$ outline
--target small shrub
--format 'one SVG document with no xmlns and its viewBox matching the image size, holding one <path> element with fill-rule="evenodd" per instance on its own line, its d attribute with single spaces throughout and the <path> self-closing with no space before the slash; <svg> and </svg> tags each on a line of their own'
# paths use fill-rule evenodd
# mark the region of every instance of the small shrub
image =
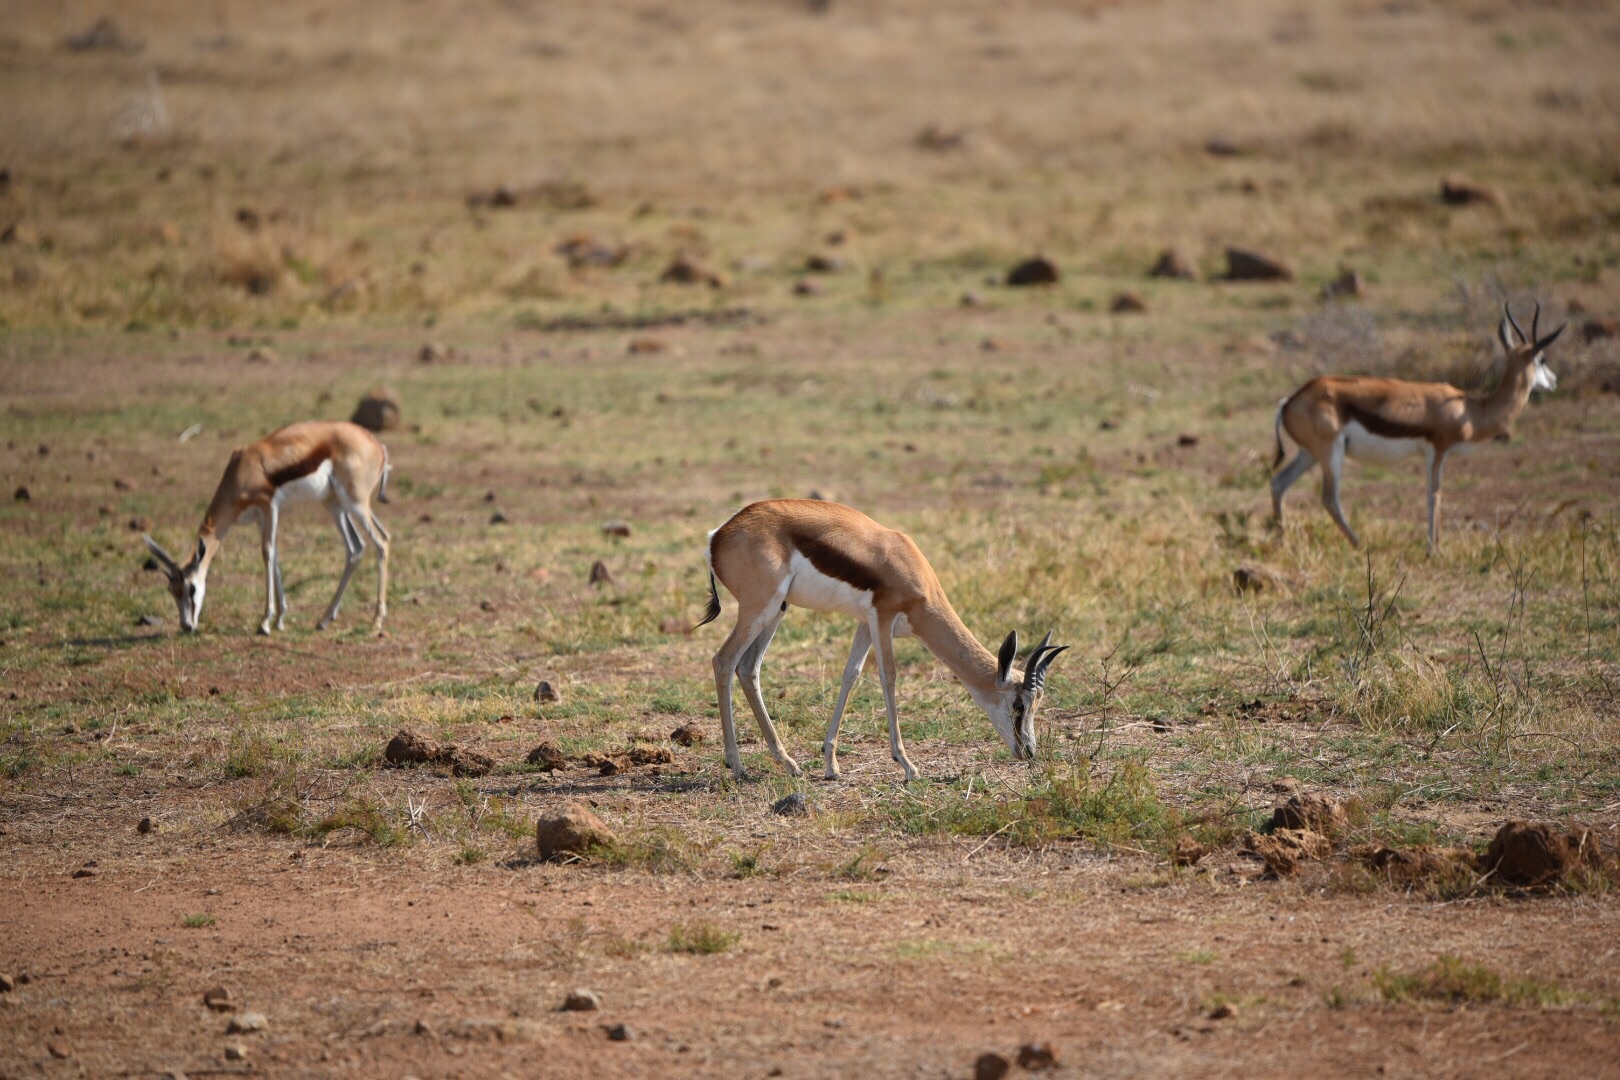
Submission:
<svg viewBox="0 0 1620 1080">
<path fill-rule="evenodd" d="M 1483 965 L 1471 964 L 1452 956 L 1442 954 L 1427 968 L 1415 973 L 1397 973 L 1385 968 L 1373 973 L 1373 985 L 1381 999 L 1393 1003 L 1416 1001 L 1438 1001 L 1453 1004 L 1471 1003 L 1480 1004 L 1496 1003 L 1545 1007 L 1568 1002 L 1570 995 L 1556 986 L 1531 979 L 1509 980 Z"/>
<path fill-rule="evenodd" d="M 212 914 L 206 913 L 187 914 L 182 921 L 182 926 L 189 929 L 208 928 L 216 925 L 218 919 Z"/>
<path fill-rule="evenodd" d="M 708 923 L 693 923 L 672 928 L 669 935 L 667 946 L 669 952 L 702 955 L 714 954 L 727 951 L 741 939 L 740 933 L 726 931 Z"/>
</svg>

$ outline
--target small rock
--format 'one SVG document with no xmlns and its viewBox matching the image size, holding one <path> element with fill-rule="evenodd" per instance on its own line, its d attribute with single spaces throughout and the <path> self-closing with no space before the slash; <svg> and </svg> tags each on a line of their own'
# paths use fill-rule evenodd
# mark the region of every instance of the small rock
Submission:
<svg viewBox="0 0 1620 1080">
<path fill-rule="evenodd" d="M 426 763 L 433 759 L 438 751 L 437 746 L 429 740 L 408 729 L 401 729 L 391 740 L 386 747 L 384 757 L 387 762 L 394 765 L 412 765 Z"/>
<path fill-rule="evenodd" d="M 451 767 L 453 775 L 466 778 L 476 778 L 485 776 L 495 770 L 496 762 L 488 756 L 475 751 L 467 750 L 451 745 L 441 749 L 438 759 L 441 763 L 447 760 Z"/>
<path fill-rule="evenodd" d="M 662 353 L 668 350 L 667 344 L 660 339 L 651 337 L 637 337 L 630 340 L 627 350 L 630 355 L 648 355 Z"/>
<path fill-rule="evenodd" d="M 47 1041 L 47 1051 L 52 1057 L 60 1059 L 66 1059 L 71 1057 L 73 1053 L 70 1045 L 64 1041 L 54 1040 Z"/>
<path fill-rule="evenodd" d="M 9 974 L 0 973 L 0 993 L 9 993 L 15 990 L 16 982 Z"/>
<path fill-rule="evenodd" d="M 417 1035 L 431 1038 L 436 1037 L 437 1033 L 433 1026 L 423 1020 L 419 1019 L 414 1023 L 413 1033 Z"/>
<path fill-rule="evenodd" d="M 246 356 L 246 363 L 268 365 L 278 363 L 280 359 L 278 352 L 267 346 L 260 346 L 250 350 Z"/>
<path fill-rule="evenodd" d="M 792 289 L 792 294 L 801 297 L 812 297 L 822 295 L 824 287 L 820 282 L 812 279 L 801 279 L 795 283 Z"/>
<path fill-rule="evenodd" d="M 526 758 L 528 764 L 540 767 L 543 771 L 550 772 L 567 767 L 567 758 L 556 745 L 548 741 L 541 743 L 530 750 Z"/>
<path fill-rule="evenodd" d="M 958 304 L 964 308 L 976 309 L 986 307 L 984 297 L 979 293 L 974 291 L 963 292 Z"/>
<path fill-rule="evenodd" d="M 602 532 L 607 536 L 619 538 L 629 538 L 631 534 L 631 528 L 627 523 L 620 521 L 607 522 L 602 527 Z"/>
<path fill-rule="evenodd" d="M 1212 156 L 1225 157 L 1239 156 L 1243 151 L 1232 139 L 1217 136 L 1209 138 L 1204 145 L 1204 151 Z"/>
<path fill-rule="evenodd" d="M 1110 311 L 1114 313 L 1145 313 L 1148 309 L 1147 301 L 1141 295 L 1134 292 L 1122 292 L 1114 297 L 1110 303 Z"/>
<path fill-rule="evenodd" d="M 975 1080 L 1001 1080 L 1008 1075 L 1011 1069 L 1011 1063 L 1003 1056 L 994 1052 L 986 1052 L 979 1057 L 975 1063 L 974 1072 Z"/>
<path fill-rule="evenodd" d="M 613 577 L 604 561 L 596 559 L 590 570 L 588 582 L 591 586 L 613 585 Z"/>
<path fill-rule="evenodd" d="M 267 1030 L 268 1022 L 264 1014 L 256 1012 L 246 1012 L 229 1019 L 225 1034 L 247 1034 Z"/>
<path fill-rule="evenodd" d="M 164 621 L 161 617 L 150 614 L 143 614 L 136 620 L 135 625 L 139 627 L 157 627 L 165 625 Z"/>
<path fill-rule="evenodd" d="M 601 1007 L 601 999 L 599 994 L 591 990 L 582 988 L 571 990 L 566 996 L 560 1011 L 598 1011 Z"/>
<path fill-rule="evenodd" d="M 242 1061 L 247 1059 L 248 1055 L 248 1051 L 244 1044 L 237 1042 L 225 1044 L 224 1053 L 224 1058 L 228 1061 Z"/>
<path fill-rule="evenodd" d="M 695 723 L 689 722 L 676 728 L 669 736 L 672 741 L 684 747 L 690 747 L 705 741 L 706 735 L 702 728 Z"/>
<path fill-rule="evenodd" d="M 787 795 L 775 802 L 772 806 L 772 812 L 784 816 L 807 816 L 811 810 L 803 793 L 794 792 Z"/>
<path fill-rule="evenodd" d="M 1343 269 L 1338 277 L 1323 286 L 1321 295 L 1324 300 L 1351 299 L 1364 297 L 1366 290 L 1365 282 L 1359 273 L 1351 269 Z"/>
<path fill-rule="evenodd" d="M 205 991 L 202 996 L 203 1004 L 212 1011 L 221 1012 L 234 1012 L 238 1006 L 228 989 L 223 986 L 215 986 Z"/>
<path fill-rule="evenodd" d="M 117 477 L 112 482 L 115 489 L 121 491 L 132 491 L 136 490 L 136 486 L 133 481 L 123 477 Z"/>
<path fill-rule="evenodd" d="M 1227 281 L 1292 281 L 1295 275 L 1293 270 L 1286 262 L 1248 249 L 1230 248 L 1225 251 L 1228 263 Z"/>
<path fill-rule="evenodd" d="M 508 524 L 509 520 L 503 512 L 497 511 L 492 514 L 487 524 L 494 525 Z"/>
<path fill-rule="evenodd" d="M 1236 1006 L 1229 1002 L 1222 1002 L 1211 1009 L 1208 1015 L 1211 1020 L 1221 1020 L 1234 1018 L 1239 1014 Z"/>
<path fill-rule="evenodd" d="M 1587 343 L 1620 336 L 1620 319 L 1612 318 L 1592 318 L 1586 320 L 1582 326 L 1583 339 Z M 26 498 L 26 488 L 19 488 L 19 497 Z"/>
<path fill-rule="evenodd" d="M 553 684 L 547 680 L 542 679 L 538 682 L 533 695 L 534 700 L 539 703 L 560 703 L 560 694 Z"/>
<path fill-rule="evenodd" d="M 1443 178 L 1440 187 L 1441 200 L 1449 205 L 1458 206 L 1477 204 L 1485 204 L 1501 210 L 1506 204 L 1506 198 L 1502 191 L 1494 186 L 1477 183 L 1464 175 L 1453 173 Z"/>
<path fill-rule="evenodd" d="M 1041 1071 L 1057 1068 L 1057 1057 L 1049 1043 L 1028 1043 L 1020 1047 L 1017 1060 L 1019 1066 L 1029 1071 Z"/>
<path fill-rule="evenodd" d="M 1056 284 L 1059 280 L 1059 271 L 1055 263 L 1043 256 L 1037 255 L 1014 266 L 1007 274 L 1006 281 L 1007 286 L 1021 287 Z"/>
<path fill-rule="evenodd" d="M 1273 568 L 1255 562 L 1245 562 L 1233 570 L 1234 587 L 1239 592 L 1285 592 L 1294 586 L 1294 581 L 1287 575 Z"/>
<path fill-rule="evenodd" d="M 537 821 L 536 830 L 537 851 L 541 859 L 551 859 L 559 856 L 584 854 L 597 847 L 610 847 L 617 843 L 617 837 L 590 809 L 581 803 L 575 802 L 566 805 L 559 813 L 540 817 Z"/>
<path fill-rule="evenodd" d="M 31 492 L 27 486 L 20 486 L 15 489 L 13 497 L 14 501 L 25 502 L 31 501 Z"/>
<path fill-rule="evenodd" d="M 143 817 L 139 822 L 137 826 L 137 832 L 144 835 L 156 831 L 157 827 L 156 823 L 149 817 Z"/>
<path fill-rule="evenodd" d="M 624 1023 L 619 1023 L 607 1027 L 606 1032 L 608 1040 L 621 1042 L 634 1040 L 635 1036 L 634 1030 Z"/>
<path fill-rule="evenodd" d="M 450 359 L 452 355 L 451 350 L 440 342 L 429 342 L 422 345 L 418 353 L 418 360 L 422 363 L 429 363 L 442 362 Z"/>
<path fill-rule="evenodd" d="M 499 610 L 496 604 L 486 599 L 480 601 L 480 610 L 488 613 L 492 613 Z"/>
<path fill-rule="evenodd" d="M 1303 793 L 1290 796 L 1286 801 L 1274 809 L 1273 829 L 1310 830 L 1334 838 L 1343 833 L 1348 826 L 1348 817 L 1343 806 L 1331 797 L 1320 793 Z"/>
<path fill-rule="evenodd" d="M 1150 272 L 1152 277 L 1196 281 L 1199 275 L 1195 264 L 1180 248 L 1170 247 L 1162 252 Z"/>
<path fill-rule="evenodd" d="M 1178 447 L 1190 447 L 1198 445 L 1199 441 L 1199 436 L 1187 433 L 1178 434 L 1177 443 Z"/>
<path fill-rule="evenodd" d="M 378 386 L 362 397 L 350 419 L 354 423 L 375 433 L 392 430 L 400 426 L 401 410 L 398 396 L 390 387 Z"/>
<path fill-rule="evenodd" d="M 96 871 L 88 867 L 81 867 L 73 872 L 71 876 L 77 879 L 90 878 L 96 876 Z"/>
<path fill-rule="evenodd" d="M 717 288 L 722 287 L 724 283 L 723 277 L 703 262 L 695 257 L 683 254 L 672 261 L 661 274 L 659 280 L 665 283 L 688 284 L 702 284 Z"/>
<path fill-rule="evenodd" d="M 823 274 L 840 272 L 848 267 L 844 259 L 826 254 L 813 254 L 806 261 L 805 268 L 806 272 Z"/>
</svg>

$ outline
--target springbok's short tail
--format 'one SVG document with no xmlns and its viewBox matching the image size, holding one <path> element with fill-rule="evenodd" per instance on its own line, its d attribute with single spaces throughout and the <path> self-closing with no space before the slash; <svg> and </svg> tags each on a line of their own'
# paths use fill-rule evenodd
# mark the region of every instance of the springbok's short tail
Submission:
<svg viewBox="0 0 1620 1080">
<path fill-rule="evenodd" d="M 1285 456 L 1285 450 L 1282 437 L 1283 431 L 1283 412 L 1292 397 L 1285 397 L 1279 401 L 1274 421 L 1275 456 L 1271 466 L 1273 472 L 1281 465 Z"/>
<path fill-rule="evenodd" d="M 718 594 L 715 576 L 711 568 L 709 575 L 709 599 L 703 617 L 693 628 L 694 630 L 718 618 L 721 613 L 721 604 Z"/>
</svg>

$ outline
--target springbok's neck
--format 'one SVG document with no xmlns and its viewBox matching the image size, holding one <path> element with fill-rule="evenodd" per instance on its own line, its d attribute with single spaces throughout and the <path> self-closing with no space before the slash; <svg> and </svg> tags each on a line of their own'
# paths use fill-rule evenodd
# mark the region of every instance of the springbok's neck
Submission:
<svg viewBox="0 0 1620 1080">
<path fill-rule="evenodd" d="M 1526 363 L 1511 359 L 1499 385 L 1478 406 L 1474 437 L 1476 441 L 1491 438 L 1508 428 L 1527 404 L 1533 384 L 1533 355 Z"/>
<path fill-rule="evenodd" d="M 931 603 L 908 614 L 913 634 L 958 678 L 981 705 L 993 699 L 997 690 L 997 659 L 966 627 L 942 592 L 938 592 Z"/>
</svg>

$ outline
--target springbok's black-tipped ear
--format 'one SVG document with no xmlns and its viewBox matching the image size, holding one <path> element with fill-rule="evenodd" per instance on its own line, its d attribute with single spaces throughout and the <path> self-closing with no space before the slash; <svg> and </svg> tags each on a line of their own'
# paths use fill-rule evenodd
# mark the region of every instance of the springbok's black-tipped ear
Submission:
<svg viewBox="0 0 1620 1080">
<path fill-rule="evenodd" d="M 1563 332 L 1567 328 L 1567 323 L 1560 326 L 1546 337 L 1535 342 L 1534 351 L 1538 353 L 1550 346 Z"/>
<path fill-rule="evenodd" d="M 178 567 L 170 555 L 149 535 L 143 533 L 142 538 L 149 551 L 158 561 L 170 577 L 175 576 L 178 572 Z"/>
<path fill-rule="evenodd" d="M 1015 630 L 1008 634 L 999 651 L 997 676 L 999 682 L 1005 683 L 1009 678 L 1012 665 L 1016 657 L 1018 646 L 1018 638 L 1017 631 Z"/>
<path fill-rule="evenodd" d="M 193 559 L 193 564 L 200 564 L 206 553 L 206 542 L 201 538 L 199 538 Z"/>
<path fill-rule="evenodd" d="M 1499 339 L 1505 350 L 1511 352 L 1517 347 L 1511 315 L 1504 305 L 1504 316 L 1498 328 Z"/>
</svg>

